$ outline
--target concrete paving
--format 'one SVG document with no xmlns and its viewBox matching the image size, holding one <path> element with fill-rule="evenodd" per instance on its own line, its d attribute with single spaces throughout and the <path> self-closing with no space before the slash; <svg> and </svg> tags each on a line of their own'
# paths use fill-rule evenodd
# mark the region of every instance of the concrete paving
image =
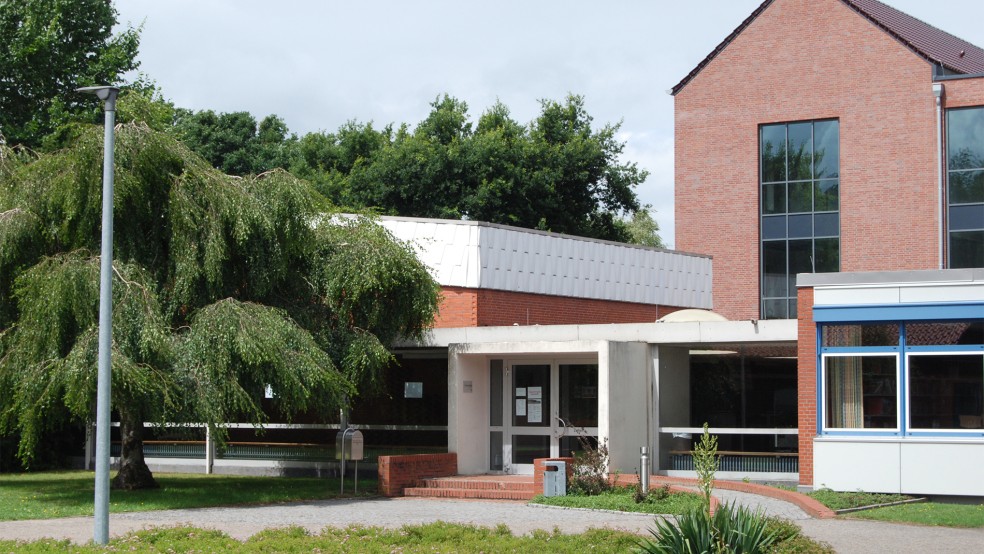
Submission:
<svg viewBox="0 0 984 554">
<path fill-rule="evenodd" d="M 191 525 L 221 530 L 238 539 L 244 539 L 264 528 L 299 525 L 315 533 L 326 526 L 373 525 L 396 529 L 404 525 L 441 521 L 490 526 L 505 524 L 516 534 L 525 534 L 537 529 L 575 533 L 594 527 L 605 527 L 645 534 L 654 519 L 646 515 L 532 506 L 519 502 L 434 499 L 376 499 L 333 500 L 246 507 L 138 512 L 110 515 L 110 534 L 117 537 L 133 530 L 157 526 Z M 723 502 L 737 502 L 756 510 L 794 520 L 809 537 L 829 543 L 840 553 L 909 553 L 984 552 L 984 530 L 940 528 L 840 519 L 817 520 L 811 518 L 798 507 L 788 502 L 753 494 L 715 489 L 715 495 Z M 26 540 L 48 537 L 84 543 L 92 538 L 93 522 L 91 516 L 50 520 L 0 522 L 0 538 Z"/>
</svg>

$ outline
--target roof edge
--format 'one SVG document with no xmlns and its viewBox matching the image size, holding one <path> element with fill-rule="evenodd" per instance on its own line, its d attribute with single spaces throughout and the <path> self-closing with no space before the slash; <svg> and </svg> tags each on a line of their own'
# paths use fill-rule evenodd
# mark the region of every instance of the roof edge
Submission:
<svg viewBox="0 0 984 554">
<path fill-rule="evenodd" d="M 670 94 L 674 96 L 681 90 L 694 78 L 722 51 L 742 32 L 775 0 L 765 0 L 751 14 L 705 57 L 698 65 L 670 90 Z"/>
</svg>

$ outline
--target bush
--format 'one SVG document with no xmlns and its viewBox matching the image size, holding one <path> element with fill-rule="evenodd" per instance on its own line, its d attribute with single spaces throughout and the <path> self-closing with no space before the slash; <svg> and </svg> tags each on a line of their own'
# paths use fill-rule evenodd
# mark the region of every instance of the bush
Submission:
<svg viewBox="0 0 984 554">
<path fill-rule="evenodd" d="M 798 528 L 787 529 L 770 528 L 770 519 L 742 507 L 723 505 L 712 517 L 703 509 L 693 510 L 677 518 L 676 525 L 665 519 L 656 519 L 656 529 L 650 530 L 653 539 L 643 539 L 639 545 L 639 551 L 646 553 L 709 553 L 764 554 L 781 538 L 781 533 L 794 533 L 783 538 L 789 539 L 799 534 Z"/>
<path fill-rule="evenodd" d="M 607 444 L 607 440 L 595 446 L 583 436 L 578 436 L 582 450 L 573 454 L 572 474 L 568 489 L 569 494 L 578 495 L 597 495 L 612 489 L 613 487 L 608 475 L 609 450 Z"/>
</svg>

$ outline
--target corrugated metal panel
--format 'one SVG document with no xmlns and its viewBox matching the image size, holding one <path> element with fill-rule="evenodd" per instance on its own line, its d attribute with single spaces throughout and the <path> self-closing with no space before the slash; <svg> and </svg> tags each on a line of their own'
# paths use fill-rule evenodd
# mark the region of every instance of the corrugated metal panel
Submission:
<svg viewBox="0 0 984 554">
<path fill-rule="evenodd" d="M 470 222 L 384 218 L 382 223 L 398 238 L 411 241 L 421 258 L 441 285 L 491 289 L 686 307 L 711 308 L 711 259 L 704 257 L 580 238 Z"/>
</svg>

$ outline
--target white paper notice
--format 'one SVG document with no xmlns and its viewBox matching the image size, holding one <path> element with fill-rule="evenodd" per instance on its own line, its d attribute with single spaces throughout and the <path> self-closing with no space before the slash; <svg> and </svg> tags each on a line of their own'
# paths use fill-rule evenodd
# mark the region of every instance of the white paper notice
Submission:
<svg viewBox="0 0 984 554">
<path fill-rule="evenodd" d="M 528 387 L 527 392 L 529 401 L 528 404 L 527 423 L 542 423 L 542 387 Z"/>
<path fill-rule="evenodd" d="M 527 392 L 525 387 L 518 387 L 517 386 L 515 395 L 518 397 L 525 397 Z"/>
<path fill-rule="evenodd" d="M 526 416 L 527 412 L 527 403 L 526 399 L 516 399 L 516 416 Z"/>
</svg>

